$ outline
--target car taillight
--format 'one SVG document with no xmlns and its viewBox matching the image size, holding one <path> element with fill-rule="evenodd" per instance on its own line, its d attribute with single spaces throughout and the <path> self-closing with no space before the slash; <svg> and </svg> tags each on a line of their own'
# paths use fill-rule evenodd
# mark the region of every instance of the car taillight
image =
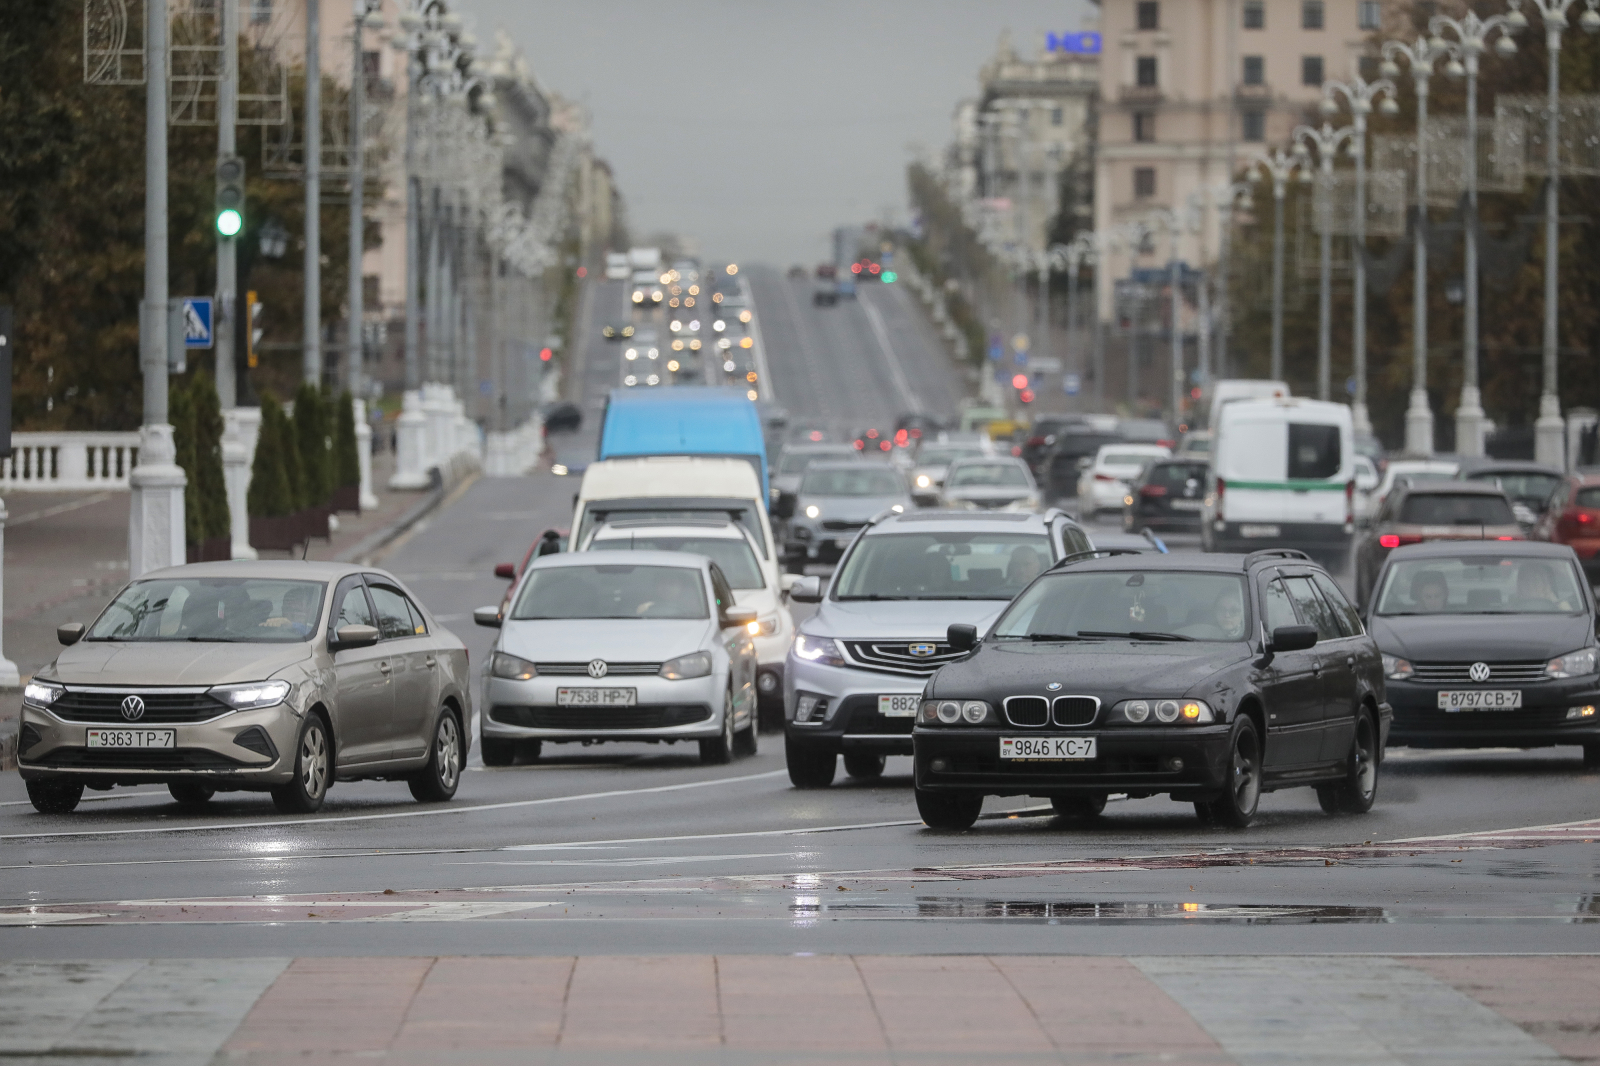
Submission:
<svg viewBox="0 0 1600 1066">
<path fill-rule="evenodd" d="M 1379 539 L 1380 546 L 1387 549 L 1396 548 L 1403 545 L 1422 543 L 1423 537 L 1419 535 L 1408 535 L 1382 534 Z"/>
<path fill-rule="evenodd" d="M 1154 485 L 1147 485 L 1140 488 L 1139 494 L 1144 497 L 1158 498 L 1167 496 L 1167 490 L 1164 486 Z"/>
<path fill-rule="evenodd" d="M 864 441 L 860 439 L 856 439 L 853 443 L 854 449 L 859 451 L 864 449 Z"/>
<path fill-rule="evenodd" d="M 1224 508 L 1225 480 L 1218 476 L 1215 482 L 1215 498 L 1214 517 L 1219 529 L 1224 520 Z"/>
<path fill-rule="evenodd" d="M 885 451 L 890 451 L 892 448 L 892 443 L 887 440 L 879 441 L 880 450 Z"/>
<path fill-rule="evenodd" d="M 1027 439 L 1026 445 L 1030 447 L 1039 447 L 1045 445 L 1045 437 L 1041 436 L 1032 436 Z"/>
<path fill-rule="evenodd" d="M 1096 481 L 1103 481 L 1110 482 L 1118 480 L 1118 479 L 1110 475 L 1100 473 L 1096 473 L 1094 477 Z"/>
<path fill-rule="evenodd" d="M 1159 445 L 1170 449 L 1176 446 L 1176 440 L 1169 440 L 1163 439 L 1156 442 Z"/>
<path fill-rule="evenodd" d="M 1502 535 L 1495 538 L 1499 541 L 1511 541 L 1519 539 L 1518 537 L 1507 535 Z"/>
</svg>

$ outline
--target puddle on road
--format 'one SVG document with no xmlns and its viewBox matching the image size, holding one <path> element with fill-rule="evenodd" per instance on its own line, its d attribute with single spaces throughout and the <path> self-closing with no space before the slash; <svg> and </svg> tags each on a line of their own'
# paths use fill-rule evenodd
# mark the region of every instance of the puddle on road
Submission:
<svg viewBox="0 0 1600 1066">
<path fill-rule="evenodd" d="M 938 919 L 1013 919 L 1059 921 L 1177 920 L 1250 924 L 1337 922 L 1379 923 L 1391 920 L 1388 910 L 1378 907 L 1315 905 L 1220 904 L 1192 902 L 1092 902 L 924 897 L 911 902 L 824 902 L 819 898 L 799 899 L 789 908 L 796 917 L 908 917 Z"/>
</svg>

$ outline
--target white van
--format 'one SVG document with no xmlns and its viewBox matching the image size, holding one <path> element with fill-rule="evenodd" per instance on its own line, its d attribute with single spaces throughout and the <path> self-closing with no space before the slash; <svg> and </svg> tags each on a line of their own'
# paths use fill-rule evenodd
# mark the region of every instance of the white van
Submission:
<svg viewBox="0 0 1600 1066">
<path fill-rule="evenodd" d="M 628 253 L 622 252 L 611 252 L 606 254 L 606 264 L 605 275 L 608 280 L 627 280 L 630 275 L 630 266 Z"/>
<path fill-rule="evenodd" d="M 1213 431 L 1217 428 L 1221 410 L 1227 404 L 1243 400 L 1288 398 L 1292 395 L 1289 386 L 1283 381 L 1263 379 L 1221 379 L 1210 383 L 1209 412 L 1207 427 Z"/>
<path fill-rule="evenodd" d="M 1203 507 L 1202 541 L 1205 551 L 1248 551 L 1269 547 L 1301 548 L 1326 564 L 1343 568 L 1354 532 L 1354 434 L 1351 410 L 1347 405 L 1285 397 L 1277 399 L 1232 401 L 1220 409 L 1220 424 L 1214 428 L 1212 460 Z"/>
<path fill-rule="evenodd" d="M 757 617 L 760 631 L 755 638 L 759 667 L 757 687 L 763 723 L 782 723 L 783 670 L 794 628 L 787 595 L 797 576 L 782 573 L 759 476 L 750 462 L 742 458 L 683 456 L 650 456 L 603 460 L 587 466 L 576 500 L 570 539 L 572 550 L 590 550 L 593 537 L 602 526 L 635 520 L 730 521 L 745 530 L 756 552 L 765 586 L 776 594 L 776 616 Z"/>
</svg>

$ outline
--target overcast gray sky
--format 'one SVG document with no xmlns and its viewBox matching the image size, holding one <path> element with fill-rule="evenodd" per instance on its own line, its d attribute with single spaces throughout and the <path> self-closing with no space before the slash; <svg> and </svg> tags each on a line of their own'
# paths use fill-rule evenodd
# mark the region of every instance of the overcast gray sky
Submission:
<svg viewBox="0 0 1600 1066">
<path fill-rule="evenodd" d="M 832 226 L 878 218 L 888 206 L 903 215 L 908 144 L 941 148 L 949 141 L 951 109 L 959 99 L 976 95 L 978 67 L 992 54 L 999 34 L 1009 28 L 1018 51 L 1029 56 L 1047 31 L 1076 31 L 1091 8 L 1086 0 L 596 0 L 535 3 L 524 0 L 464 0 L 482 41 L 502 26 L 522 48 L 543 85 L 583 103 L 591 115 L 596 151 L 614 167 L 635 237 L 666 229 L 696 238 L 705 257 L 811 264 L 826 255 Z"/>
</svg>

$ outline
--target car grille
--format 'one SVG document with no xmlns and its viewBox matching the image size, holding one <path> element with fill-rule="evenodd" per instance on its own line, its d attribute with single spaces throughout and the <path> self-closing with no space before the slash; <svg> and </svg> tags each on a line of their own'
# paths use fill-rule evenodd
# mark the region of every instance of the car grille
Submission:
<svg viewBox="0 0 1600 1066">
<path fill-rule="evenodd" d="M 504 724 L 528 728 L 592 731 L 653 729 L 691 724 L 708 720 L 713 715 L 710 707 L 703 704 L 669 705 L 640 705 L 632 707 L 591 708 L 539 706 L 494 706 L 490 712 L 491 720 Z"/>
<path fill-rule="evenodd" d="M 662 664 L 658 662 L 606 662 L 606 672 L 604 676 L 644 676 L 658 674 Z M 589 662 L 536 662 L 535 667 L 539 674 L 549 676 L 588 676 Z"/>
<path fill-rule="evenodd" d="M 1053 720 L 1055 725 L 1063 727 L 1072 727 L 1089 725 L 1095 720 L 1101 702 L 1094 697 L 1080 696 L 1061 696 L 1053 701 Z"/>
<path fill-rule="evenodd" d="M 131 750 L 72 748 L 58 748 L 35 760 L 28 760 L 34 765 L 55 768 L 108 769 L 139 771 L 183 770 L 227 770 L 246 766 L 243 762 L 203 749 L 135 749 Z"/>
<path fill-rule="evenodd" d="M 886 717 L 879 713 L 876 696 L 846 698 L 837 713 L 845 722 L 845 735 L 899 735 L 910 736 L 915 722 L 914 717 Z"/>
<path fill-rule="evenodd" d="M 214 718 L 229 711 L 230 707 L 201 690 L 186 692 L 151 692 L 134 689 L 120 690 L 97 690 L 70 689 L 50 706 L 51 712 L 61 719 L 77 722 L 126 724 L 135 720 L 138 724 L 199 722 Z M 144 701 L 144 713 L 136 719 L 125 718 L 121 709 L 123 700 L 130 695 L 135 695 Z"/>
<path fill-rule="evenodd" d="M 931 674 L 944 664 L 963 658 L 967 654 L 952 648 L 948 643 L 941 641 L 895 641 L 883 642 L 846 640 L 844 644 L 849 654 L 858 664 L 874 669 L 924 676 Z M 925 647 L 931 645 L 934 653 L 924 656 L 913 655 L 910 650 L 913 645 Z"/>
<path fill-rule="evenodd" d="M 1014 726 L 1039 727 L 1046 725 L 1050 718 L 1050 703 L 1045 697 L 1031 696 L 1007 697 L 1003 702 L 1006 719 Z"/>
<path fill-rule="evenodd" d="M 846 532 L 859 530 L 867 524 L 863 522 L 852 522 L 840 520 L 824 520 L 820 524 L 823 529 L 836 532 Z"/>
<path fill-rule="evenodd" d="M 1470 675 L 1471 661 L 1457 662 L 1412 662 L 1413 672 L 1411 680 L 1420 682 L 1478 684 Z M 1547 679 L 1546 660 L 1523 660 L 1517 661 L 1488 662 L 1490 677 L 1480 684 L 1492 685 L 1497 682 L 1541 681 Z"/>
</svg>

